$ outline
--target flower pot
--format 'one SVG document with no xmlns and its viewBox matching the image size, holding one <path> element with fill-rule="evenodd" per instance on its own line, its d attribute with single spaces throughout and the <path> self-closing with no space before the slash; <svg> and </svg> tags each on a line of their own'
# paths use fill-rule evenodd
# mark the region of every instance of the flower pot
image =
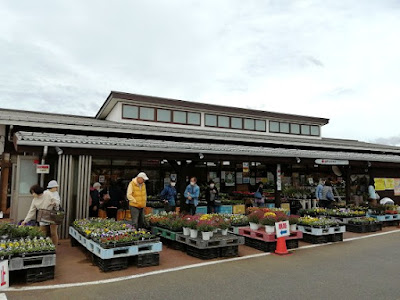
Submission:
<svg viewBox="0 0 400 300">
<path fill-rule="evenodd" d="M 265 225 L 265 229 L 266 233 L 271 234 L 275 232 L 275 226 L 267 225 Z"/>
<path fill-rule="evenodd" d="M 198 230 L 194 229 L 190 229 L 190 237 L 193 238 L 197 238 L 198 236 Z"/>
<path fill-rule="evenodd" d="M 294 232 L 297 231 L 297 224 L 291 224 L 290 227 L 290 232 Z"/>
<path fill-rule="evenodd" d="M 225 236 L 228 234 L 228 229 L 222 229 L 221 232 L 222 235 Z"/>
<path fill-rule="evenodd" d="M 213 230 L 213 233 L 217 233 L 218 232 L 218 228 L 217 228 Z"/>
<path fill-rule="evenodd" d="M 185 236 L 189 236 L 190 234 L 190 228 L 186 227 L 183 227 L 183 233 Z"/>
<path fill-rule="evenodd" d="M 213 237 L 214 236 L 214 232 L 212 231 L 210 231 L 210 237 Z"/>
<path fill-rule="evenodd" d="M 258 230 L 260 226 L 259 224 L 255 223 L 249 222 L 250 226 L 250 229 L 253 230 Z"/>
<path fill-rule="evenodd" d="M 211 237 L 211 233 L 213 232 L 202 232 L 202 239 L 205 240 L 210 240 Z"/>
</svg>

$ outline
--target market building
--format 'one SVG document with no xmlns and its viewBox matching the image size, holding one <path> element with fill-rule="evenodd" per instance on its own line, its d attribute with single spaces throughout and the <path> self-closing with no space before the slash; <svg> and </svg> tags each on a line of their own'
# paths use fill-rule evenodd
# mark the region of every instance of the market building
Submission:
<svg viewBox="0 0 400 300">
<path fill-rule="evenodd" d="M 201 188 L 212 178 L 222 193 L 231 195 L 235 192 L 254 192 L 258 182 L 262 181 L 269 197 L 278 207 L 286 197 L 312 197 L 314 187 L 320 178 L 331 178 L 336 186 L 336 197 L 349 202 L 365 200 L 370 175 L 379 181 L 379 195 L 390 197 L 400 204 L 398 184 L 400 161 L 400 148 L 350 140 L 323 138 L 321 132 L 328 123 L 328 119 L 207 104 L 117 92 L 111 92 L 95 117 L 89 117 L 0 109 L 0 151 L 2 155 L 1 170 L 1 211 L 9 213 L 12 220 L 22 220 L 31 204 L 30 186 L 37 183 L 44 185 L 52 179 L 58 179 L 63 207 L 67 213 L 61 236 L 66 238 L 68 225 L 76 218 L 88 217 L 90 185 L 98 181 L 107 187 L 113 180 L 125 187 L 136 174 L 143 170 L 150 178 L 147 188 L 150 199 L 155 199 L 172 176 L 178 179 L 177 189 L 182 193 L 190 176 L 197 176 Z"/>
</svg>

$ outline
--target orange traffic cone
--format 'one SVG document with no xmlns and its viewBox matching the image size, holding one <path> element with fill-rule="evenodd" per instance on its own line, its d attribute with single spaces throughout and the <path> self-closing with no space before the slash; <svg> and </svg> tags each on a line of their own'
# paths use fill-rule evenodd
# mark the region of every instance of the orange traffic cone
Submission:
<svg viewBox="0 0 400 300">
<path fill-rule="evenodd" d="M 285 237 L 279 237 L 277 240 L 277 245 L 276 249 L 275 254 L 280 255 L 289 255 L 292 253 L 289 253 L 287 249 Z"/>
</svg>

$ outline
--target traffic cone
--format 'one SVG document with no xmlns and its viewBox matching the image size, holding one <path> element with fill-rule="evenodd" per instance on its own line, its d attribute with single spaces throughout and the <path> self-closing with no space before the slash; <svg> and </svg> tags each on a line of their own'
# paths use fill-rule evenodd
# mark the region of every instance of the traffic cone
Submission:
<svg viewBox="0 0 400 300">
<path fill-rule="evenodd" d="M 279 237 L 277 240 L 277 245 L 276 249 L 275 254 L 280 255 L 289 255 L 292 253 L 289 253 L 287 249 L 285 237 Z"/>
</svg>

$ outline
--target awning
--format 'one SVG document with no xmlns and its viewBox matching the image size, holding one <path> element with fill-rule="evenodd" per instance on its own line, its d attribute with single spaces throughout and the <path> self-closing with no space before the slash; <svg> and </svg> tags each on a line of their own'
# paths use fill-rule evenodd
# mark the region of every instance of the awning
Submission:
<svg viewBox="0 0 400 300">
<path fill-rule="evenodd" d="M 91 136 L 32 132 L 19 131 L 15 134 L 14 141 L 17 146 L 54 146 L 70 148 L 109 150 L 147 151 L 175 153 L 193 153 L 233 155 L 267 157 L 294 157 L 315 159 L 319 158 L 360 161 L 366 161 L 400 163 L 400 155 L 365 153 L 336 151 L 308 150 L 272 147 L 235 145 L 227 144 L 179 142 L 175 141 L 167 141 L 148 139 L 124 138 Z"/>
</svg>

